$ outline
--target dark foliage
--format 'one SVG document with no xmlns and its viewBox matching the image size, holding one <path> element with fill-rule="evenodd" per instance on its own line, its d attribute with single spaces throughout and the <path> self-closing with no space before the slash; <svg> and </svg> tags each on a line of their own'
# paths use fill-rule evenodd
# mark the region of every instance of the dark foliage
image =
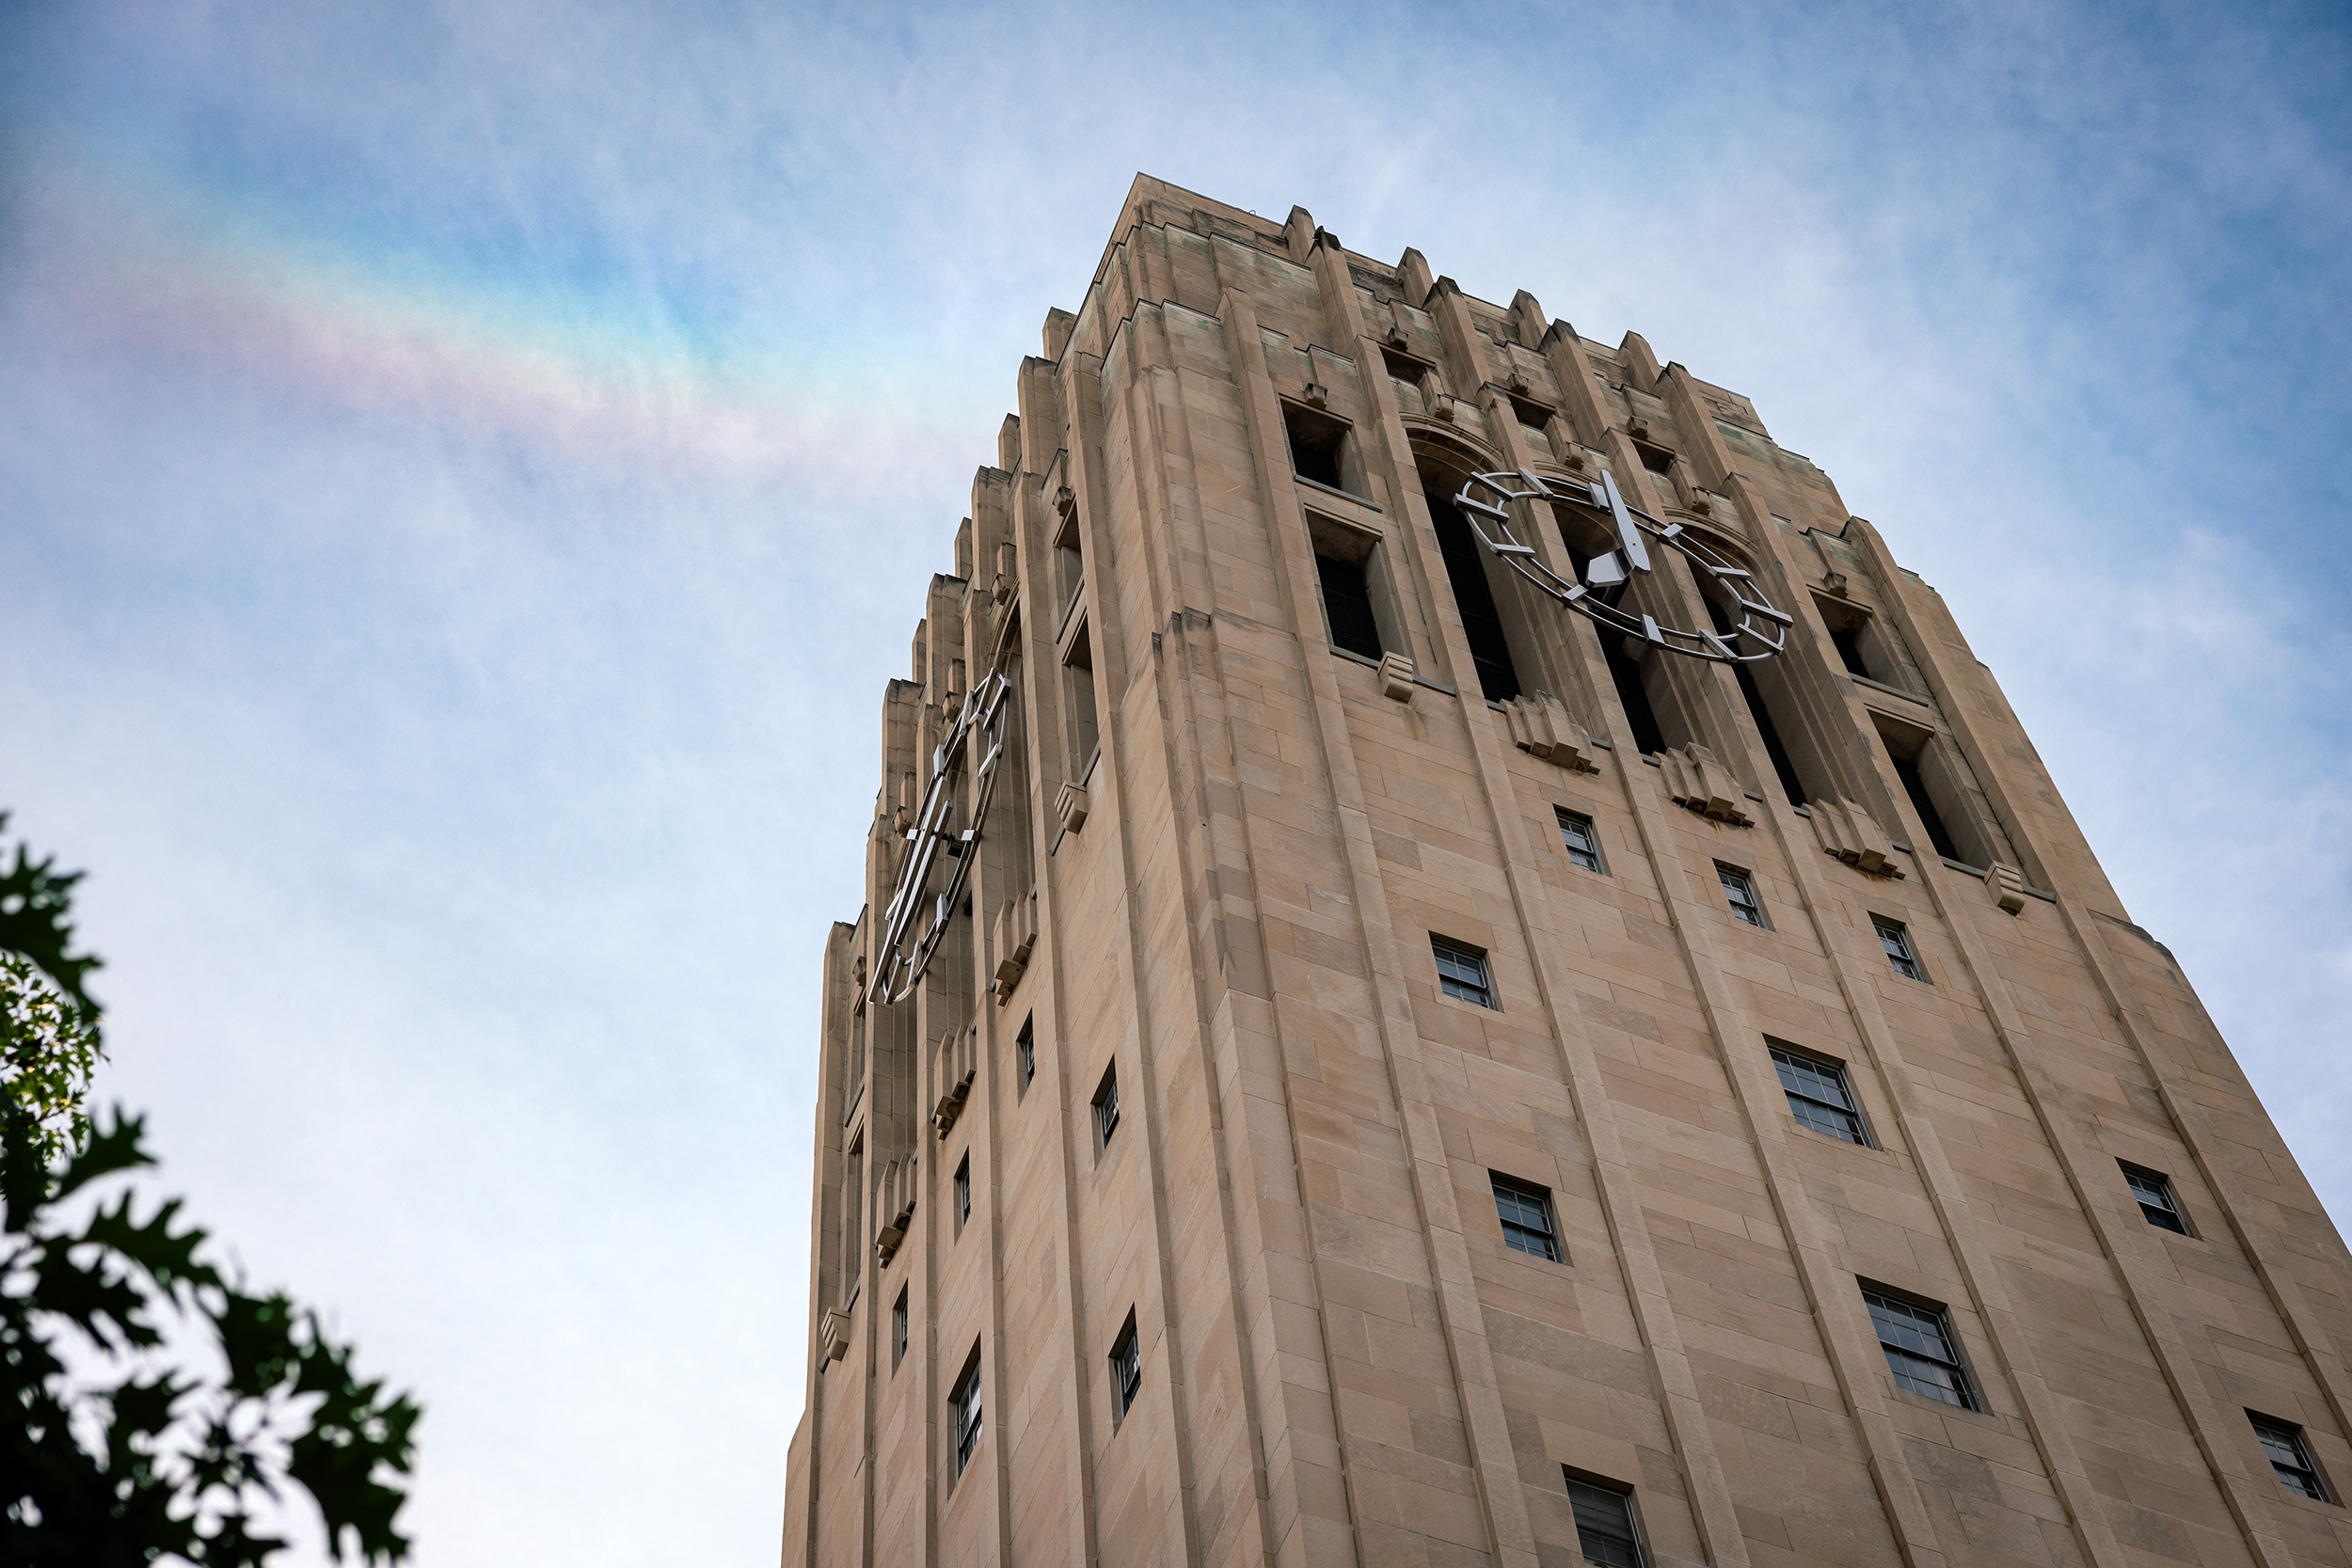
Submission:
<svg viewBox="0 0 2352 1568">
<path fill-rule="evenodd" d="M 316 1501 L 336 1550 L 375 1564 L 405 1560 L 409 1544 L 396 1529 L 419 1410 L 411 1399 L 356 1374 L 352 1350 L 283 1293 L 255 1294 L 199 1257 L 207 1233 L 180 1221 L 181 1199 L 140 1204 L 127 1179 L 155 1162 L 144 1147 L 142 1120 L 116 1112 L 62 1159 L 46 1159 L 38 1120 L 11 1103 L 0 1141 L 0 1561 L 15 1568 L 101 1568 L 176 1560 L 224 1568 L 258 1568 L 283 1544 L 263 1526 L 291 1486 Z M 95 1022 L 82 978 L 96 959 L 71 957 L 70 892 L 79 874 L 60 875 L 18 848 L 15 868 L 0 880 L 0 949 L 26 957 Z"/>
</svg>

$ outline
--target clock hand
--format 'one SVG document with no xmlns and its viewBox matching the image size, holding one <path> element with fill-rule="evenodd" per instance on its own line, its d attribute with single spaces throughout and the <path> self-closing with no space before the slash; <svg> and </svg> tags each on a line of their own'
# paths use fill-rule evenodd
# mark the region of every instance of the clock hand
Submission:
<svg viewBox="0 0 2352 1568">
<path fill-rule="evenodd" d="M 1610 472 L 1603 468 L 1600 478 L 1627 560 L 1633 568 L 1645 572 L 1652 570 L 1645 546 Z"/>
</svg>

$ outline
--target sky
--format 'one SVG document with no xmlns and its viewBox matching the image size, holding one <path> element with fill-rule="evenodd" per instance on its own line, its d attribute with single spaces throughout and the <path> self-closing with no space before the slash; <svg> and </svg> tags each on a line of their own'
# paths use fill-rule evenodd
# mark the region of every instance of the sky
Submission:
<svg viewBox="0 0 2352 1568">
<path fill-rule="evenodd" d="M 89 873 L 80 902 L 113 1050 L 98 1097 L 146 1109 L 164 1173 L 251 1275 L 327 1307 L 371 1370 L 415 1388 L 427 1408 L 409 1527 L 424 1567 L 768 1563 L 778 1550 L 785 1450 L 803 1402 L 816 984 L 827 924 L 853 918 L 879 761 L 878 710 L 1049 307 L 1076 308 L 1136 170 L 1279 219 L 1297 203 L 1356 250 L 1391 261 L 1409 244 L 1484 299 L 1527 290 L 1590 339 L 1640 330 L 1661 356 L 1741 392 L 1944 596 L 2008 692 L 2135 918 L 2174 950 L 2338 1221 L 2352 1217 L 2352 25 L 2331 6 L 1939 5 L 769 8 L 421 1 L 339 5 L 0 3 L 0 800 L 16 833 Z"/>
</svg>

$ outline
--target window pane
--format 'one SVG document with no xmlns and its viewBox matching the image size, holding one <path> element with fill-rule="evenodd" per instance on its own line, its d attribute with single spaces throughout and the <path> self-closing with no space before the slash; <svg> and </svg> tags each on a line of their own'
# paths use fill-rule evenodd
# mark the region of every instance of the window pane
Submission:
<svg viewBox="0 0 2352 1568">
<path fill-rule="evenodd" d="M 1746 873 L 1730 867 L 1719 865 L 1719 878 L 1733 913 L 1741 921 L 1761 927 L 1764 923 L 1752 881 Z"/>
<path fill-rule="evenodd" d="M 1643 1568 L 1643 1560 L 1632 1520 L 1629 1496 L 1570 1479 L 1568 1490 L 1581 1554 L 1585 1562 L 1611 1568 Z"/>
<path fill-rule="evenodd" d="M 1555 814 L 1565 849 L 1572 863 L 1584 869 L 1604 873 L 1595 825 L 1589 818 L 1556 807 Z"/>
<path fill-rule="evenodd" d="M 2249 1418 L 2280 1484 L 2290 1492 L 2323 1502 L 2331 1501 L 2311 1460 L 2299 1428 L 2249 1413 Z"/>
<path fill-rule="evenodd" d="M 1510 1248 L 1550 1260 L 1560 1260 L 1547 1190 L 1521 1184 L 1498 1175 L 1490 1178 L 1504 1241 Z"/>
<path fill-rule="evenodd" d="M 2125 1178 L 2146 1219 L 2153 1225 L 2185 1236 L 2188 1231 L 2168 1180 L 2160 1176 L 2125 1167 Z"/>
<path fill-rule="evenodd" d="M 977 1352 L 950 1396 L 951 1412 L 956 1450 L 956 1465 L 959 1475 L 963 1470 L 980 1435 L 982 1423 L 982 1409 L 979 1362 Z"/>
<path fill-rule="evenodd" d="M 1433 952 L 1443 994 L 1486 1006 L 1492 1006 L 1492 995 L 1486 957 L 1482 952 L 1433 936 Z"/>
<path fill-rule="evenodd" d="M 1095 1111 L 1098 1143 L 1106 1145 L 1120 1119 L 1116 1081 L 1113 1077 L 1107 1079 L 1095 1102 Z"/>
<path fill-rule="evenodd" d="M 1140 1387 L 1139 1345 L 1136 1327 L 1132 1315 L 1113 1348 L 1110 1358 L 1114 1402 L 1117 1413 L 1122 1417 L 1131 1407 Z"/>
<path fill-rule="evenodd" d="M 1770 1052 L 1794 1117 L 1804 1127 L 1868 1148 L 1868 1140 L 1842 1069 L 1835 1064 L 1816 1060 L 1773 1046 Z"/>
<path fill-rule="evenodd" d="M 1383 652 L 1364 567 L 1360 562 L 1343 562 L 1319 553 L 1316 558 L 1331 642 L 1336 646 L 1376 662 Z"/>
<path fill-rule="evenodd" d="M 1923 979 L 1924 975 L 1910 943 L 1906 928 L 1899 923 L 1874 919 L 1873 924 L 1882 945 L 1897 973 L 1912 978 Z"/>
<path fill-rule="evenodd" d="M 1865 1291 L 1864 1296 L 1893 1375 L 1899 1386 L 1925 1396 L 1965 1409 L 1979 1409 L 1959 1358 L 1943 1312 Z"/>
</svg>

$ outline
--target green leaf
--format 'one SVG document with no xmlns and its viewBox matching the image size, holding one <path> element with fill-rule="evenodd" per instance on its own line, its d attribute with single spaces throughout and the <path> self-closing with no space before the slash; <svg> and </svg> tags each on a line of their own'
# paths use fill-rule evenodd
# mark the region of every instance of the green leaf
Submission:
<svg viewBox="0 0 2352 1568">
<path fill-rule="evenodd" d="M 35 863 L 24 845 L 19 844 L 13 866 L 0 875 L 0 949 L 20 953 L 40 967 L 84 1013 L 94 1020 L 102 1010 L 87 992 L 84 975 L 103 963 L 93 956 L 69 956 L 66 949 L 72 944 L 71 894 L 85 873 L 56 873 L 53 857 Z M 0 830 L 5 830 L 8 815 L 0 812 Z"/>
</svg>

